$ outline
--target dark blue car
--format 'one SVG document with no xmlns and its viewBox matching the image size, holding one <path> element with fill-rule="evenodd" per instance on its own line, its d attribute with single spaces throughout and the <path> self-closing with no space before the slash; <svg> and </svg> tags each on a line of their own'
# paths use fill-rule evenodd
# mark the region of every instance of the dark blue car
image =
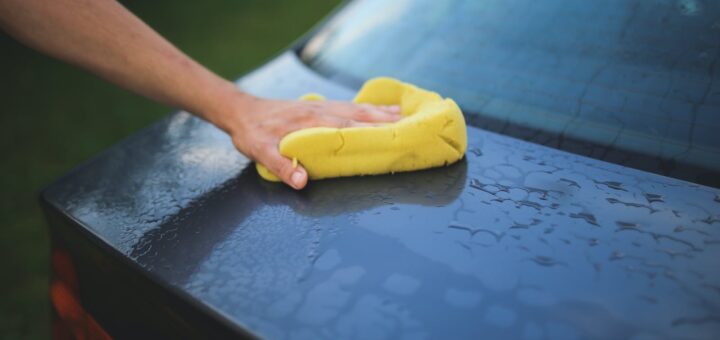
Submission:
<svg viewBox="0 0 720 340">
<path fill-rule="evenodd" d="M 175 113 L 122 141 L 55 182 L 42 195 L 52 237 L 54 275 L 51 286 L 57 327 L 84 327 L 90 336 L 126 338 L 201 338 L 256 337 L 275 339 L 681 339 L 720 339 L 720 1 L 611 0 L 599 1 L 530 0 L 398 1 L 367 0 L 348 2 L 300 42 L 236 82 L 239 87 L 254 94 L 274 98 L 295 98 L 314 91 L 333 99 L 350 99 L 363 81 L 376 76 L 392 76 L 457 100 L 468 120 L 468 151 L 462 161 L 447 167 L 409 173 L 313 181 L 302 192 L 263 180 L 220 130 L 185 112 Z"/>
</svg>

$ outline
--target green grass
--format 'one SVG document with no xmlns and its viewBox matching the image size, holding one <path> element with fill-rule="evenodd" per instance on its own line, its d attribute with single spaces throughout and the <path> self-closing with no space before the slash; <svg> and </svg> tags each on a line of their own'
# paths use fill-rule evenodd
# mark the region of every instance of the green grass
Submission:
<svg viewBox="0 0 720 340">
<path fill-rule="evenodd" d="M 37 195 L 40 189 L 79 163 L 167 113 L 171 110 L 115 87 L 85 72 L 46 57 L 26 48 L 0 33 L 0 164 L 2 171 L 0 178 L 0 271 L 5 279 L 0 280 L 0 338 L 47 338 L 49 334 L 49 304 L 47 291 L 48 263 L 48 239 L 43 218 L 37 202 Z M 224 77 L 233 79 L 281 50 L 307 30 L 337 4 L 339 0 L 271 1 L 137 1 L 122 2 L 129 8 L 188 54 Z"/>
</svg>

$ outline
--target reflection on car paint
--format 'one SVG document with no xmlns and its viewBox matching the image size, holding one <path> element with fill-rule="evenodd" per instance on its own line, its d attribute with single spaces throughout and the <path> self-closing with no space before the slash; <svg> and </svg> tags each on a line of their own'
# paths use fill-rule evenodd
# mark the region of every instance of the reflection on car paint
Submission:
<svg viewBox="0 0 720 340">
<path fill-rule="evenodd" d="M 155 276 L 187 292 L 257 334 L 269 338 L 376 338 L 505 337 L 528 338 L 543 337 L 624 338 L 645 336 L 715 338 L 720 330 L 720 204 L 717 190 L 585 158 L 473 128 L 469 129 L 469 151 L 463 161 L 448 167 L 402 174 L 315 181 L 299 193 L 280 184 L 261 181 L 248 160 L 235 152 L 229 139 L 210 125 L 185 113 L 177 113 L 126 140 L 52 186 L 45 195 L 55 204 Z M 239 84 L 259 94 L 272 90 L 275 95 L 291 98 L 308 89 L 255 73 Z M 299 66 L 293 56 L 285 55 L 260 71 L 286 75 Z M 347 90 L 311 79 L 317 92 L 349 94 Z M 254 88 L 253 79 L 264 79 Z"/>
</svg>

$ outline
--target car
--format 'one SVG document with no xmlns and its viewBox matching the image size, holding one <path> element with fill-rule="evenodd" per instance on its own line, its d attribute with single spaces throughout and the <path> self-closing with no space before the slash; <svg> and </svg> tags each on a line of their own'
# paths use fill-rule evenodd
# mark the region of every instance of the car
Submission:
<svg viewBox="0 0 720 340">
<path fill-rule="evenodd" d="M 541 338 L 682 338 L 715 339 L 720 338 L 720 93 L 720 4 L 714 2 L 617 0 L 607 1 L 349 1 L 294 45 L 236 81 L 241 89 L 263 97 L 292 99 L 313 91 L 335 100 L 350 100 L 364 80 L 377 76 L 392 76 L 457 100 L 468 123 L 468 150 L 463 160 L 450 166 L 414 172 L 312 181 L 301 191 L 260 179 L 251 161 L 236 151 L 228 137 L 212 125 L 186 112 L 175 112 L 104 151 L 48 186 L 41 195 L 52 241 L 51 295 L 55 335 L 131 338 L 414 339 Z"/>
</svg>

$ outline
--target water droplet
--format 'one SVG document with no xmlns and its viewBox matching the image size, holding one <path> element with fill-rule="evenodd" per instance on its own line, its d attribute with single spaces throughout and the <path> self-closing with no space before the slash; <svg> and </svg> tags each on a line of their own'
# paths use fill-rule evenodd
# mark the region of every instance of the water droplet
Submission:
<svg viewBox="0 0 720 340">
<path fill-rule="evenodd" d="M 648 202 L 649 203 L 660 202 L 664 202 L 663 196 L 658 194 L 648 193 L 643 194 Z"/>
<path fill-rule="evenodd" d="M 572 187 L 573 186 L 578 187 L 576 188 L 581 188 L 579 184 L 575 181 L 569 179 L 563 178 L 562 177 L 559 181 L 568 183 L 568 185 Z"/>
<path fill-rule="evenodd" d="M 695 16 L 699 14 L 702 10 L 702 6 L 700 2 L 696 0 L 679 0 L 677 4 L 678 9 L 681 14 L 687 16 Z"/>
<path fill-rule="evenodd" d="M 619 260 L 620 260 L 626 257 L 626 254 L 620 251 L 614 251 L 609 258 L 610 261 Z"/>
<path fill-rule="evenodd" d="M 637 224 L 635 223 L 620 221 L 616 221 L 616 224 L 619 228 L 615 231 L 620 231 L 624 230 L 633 229 L 633 230 L 637 228 Z"/>
<path fill-rule="evenodd" d="M 569 216 L 569 217 L 583 220 L 590 224 L 597 226 L 598 226 L 597 221 L 594 215 L 586 212 L 582 212 L 580 213 L 576 213 L 578 214 L 572 213 Z"/>
<path fill-rule="evenodd" d="M 623 188 L 623 184 L 619 182 L 613 181 L 598 181 L 592 180 L 597 184 L 599 184 L 607 186 L 607 187 L 615 190 L 624 191 L 628 191 Z"/>
<path fill-rule="evenodd" d="M 536 263 L 543 266 L 550 267 L 558 265 L 563 265 L 565 264 L 559 261 L 558 261 L 553 258 L 548 256 L 539 255 L 535 257 L 532 260 Z"/>
</svg>

